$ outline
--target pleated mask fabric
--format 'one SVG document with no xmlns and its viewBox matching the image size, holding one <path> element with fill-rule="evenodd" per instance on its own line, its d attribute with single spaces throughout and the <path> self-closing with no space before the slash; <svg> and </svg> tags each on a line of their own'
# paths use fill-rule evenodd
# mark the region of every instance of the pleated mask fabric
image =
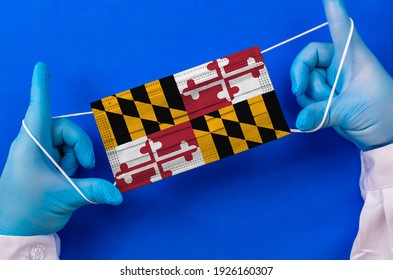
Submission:
<svg viewBox="0 0 393 280">
<path fill-rule="evenodd" d="M 290 130 L 283 114 L 259 48 L 256 46 L 200 65 L 178 73 L 107 97 L 91 103 L 91 107 L 102 139 L 117 186 L 123 192 L 151 183 L 250 149 L 290 134 Z"/>
</svg>

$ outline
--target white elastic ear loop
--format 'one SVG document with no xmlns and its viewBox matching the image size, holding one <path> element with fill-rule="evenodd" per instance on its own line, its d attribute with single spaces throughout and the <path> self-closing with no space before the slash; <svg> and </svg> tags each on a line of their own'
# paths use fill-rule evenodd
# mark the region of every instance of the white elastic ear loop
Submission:
<svg viewBox="0 0 393 280">
<path fill-rule="evenodd" d="M 67 180 L 71 185 L 82 197 L 84 199 L 89 203 L 93 204 L 97 204 L 86 197 L 79 188 L 71 179 L 66 173 L 52 157 L 39 142 L 31 132 L 27 126 L 26 125 L 24 120 L 22 120 L 22 125 L 25 130 L 30 137 L 41 150 L 47 157 L 52 163 L 61 173 Z"/>
<path fill-rule="evenodd" d="M 61 115 L 52 117 L 52 119 L 58 119 L 63 118 L 76 117 L 80 116 L 93 114 L 93 112 L 91 111 L 87 112 L 76 113 L 63 115 Z"/>
<path fill-rule="evenodd" d="M 290 38 L 279 43 L 275 45 L 261 51 L 262 55 L 263 54 L 277 48 L 281 46 L 289 43 L 293 41 L 306 35 L 324 27 L 328 25 L 328 21 L 324 23 L 319 25 L 308 30 Z"/>
<path fill-rule="evenodd" d="M 297 129 L 290 129 L 291 132 L 298 133 L 308 133 L 315 132 L 322 128 L 327 118 L 336 89 L 345 60 L 345 59 L 347 55 L 351 40 L 353 36 L 354 28 L 354 23 L 351 17 L 350 19 L 349 17 L 351 25 L 347 40 L 343 52 L 337 72 L 328 100 L 325 110 L 324 115 L 321 121 L 318 126 L 311 130 L 304 131 Z"/>
</svg>

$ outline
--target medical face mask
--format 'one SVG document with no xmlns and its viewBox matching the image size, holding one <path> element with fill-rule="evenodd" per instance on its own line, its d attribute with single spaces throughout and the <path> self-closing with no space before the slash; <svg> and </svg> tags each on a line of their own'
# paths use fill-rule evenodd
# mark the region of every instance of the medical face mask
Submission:
<svg viewBox="0 0 393 280">
<path fill-rule="evenodd" d="M 92 110 L 118 187 L 122 191 L 130 190 L 239 153 L 290 134 L 288 126 L 285 120 L 258 46 L 249 49 L 211 61 L 167 77 L 113 95 L 91 103 Z"/>
<path fill-rule="evenodd" d="M 52 118 L 67 118 L 90 114 L 94 114 L 116 182 L 120 190 L 124 192 L 152 182 L 157 181 L 247 150 L 273 140 L 283 137 L 291 132 L 300 133 L 308 133 L 317 131 L 323 127 L 327 117 L 354 31 L 354 24 L 351 18 L 351 26 L 332 88 L 328 99 L 323 118 L 317 127 L 308 131 L 301 131 L 297 129 L 289 129 L 283 115 L 261 54 L 272 50 L 326 26 L 327 22 L 306 31 L 260 52 L 257 46 L 201 65 L 138 87 L 133 88 L 91 103 L 92 111 L 58 116 Z M 88 202 L 93 204 L 39 142 L 22 119 L 22 125 L 26 132 L 75 190 Z"/>
</svg>

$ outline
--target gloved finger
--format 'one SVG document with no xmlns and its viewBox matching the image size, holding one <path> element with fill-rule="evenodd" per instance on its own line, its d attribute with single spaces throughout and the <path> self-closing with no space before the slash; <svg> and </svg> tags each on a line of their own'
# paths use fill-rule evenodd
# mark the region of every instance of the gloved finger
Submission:
<svg viewBox="0 0 393 280">
<path fill-rule="evenodd" d="M 306 94 L 302 94 L 302 95 L 296 97 L 297 101 L 300 106 L 304 108 L 319 101 L 316 100 L 309 95 L 308 92 Z M 334 97 L 338 95 L 335 92 Z M 330 95 L 330 88 L 329 89 L 329 94 L 327 95 Z M 323 100 L 327 100 L 329 98 L 327 98 Z M 327 94 L 327 93 L 328 92 L 324 93 Z"/>
<path fill-rule="evenodd" d="M 307 95 L 311 98 L 316 101 L 320 101 L 327 100 L 331 92 L 331 88 L 327 83 L 327 74 L 326 69 L 320 68 L 315 68 L 310 74 L 308 87 L 307 88 Z"/>
<path fill-rule="evenodd" d="M 83 129 L 73 122 L 67 119 L 55 119 L 52 123 L 52 136 L 53 146 L 57 147 L 62 145 L 67 146 L 72 148 L 77 160 L 83 167 L 88 168 L 93 168 L 95 164 L 95 158 L 94 154 L 93 145 L 89 137 Z M 67 164 L 71 167 L 74 162 L 73 154 L 69 153 L 67 155 L 68 157 L 62 159 L 65 161 L 69 160 L 69 162 L 63 162 L 66 166 Z"/>
<path fill-rule="evenodd" d="M 317 127 L 321 122 L 323 118 L 326 109 L 327 101 L 319 101 L 311 104 L 303 109 L 299 114 L 296 122 L 296 126 L 299 130 L 306 131 L 311 130 Z M 322 127 L 330 127 L 340 125 L 346 116 L 349 109 L 344 107 L 340 104 L 339 100 L 342 96 L 338 96 L 333 99 L 327 118 L 324 123 Z"/>
<path fill-rule="evenodd" d="M 31 88 L 30 103 L 27 111 L 25 117 L 25 123 L 30 130 L 37 139 L 44 147 L 48 149 L 51 145 L 51 117 L 50 94 L 50 75 L 48 66 L 44 63 L 40 62 L 36 64 L 33 72 Z"/>
<path fill-rule="evenodd" d="M 65 145 L 64 144 L 61 148 L 61 152 L 62 156 L 59 162 L 60 167 L 65 171 L 68 176 L 73 176 L 75 173 L 79 165 L 79 162 L 76 155 L 75 151 L 72 147 Z"/>
<path fill-rule="evenodd" d="M 324 7 L 327 19 L 328 19 L 331 36 L 336 49 L 340 50 L 340 53 L 343 49 L 347 40 L 351 25 L 349 17 L 347 13 L 345 5 L 343 0 L 323 0 Z"/>
<path fill-rule="evenodd" d="M 96 178 L 89 178 L 85 179 L 74 179 L 74 181 L 78 186 L 83 194 L 90 200 L 95 203 L 102 204 L 118 205 L 123 202 L 123 198 L 117 187 L 105 180 Z M 77 202 L 78 206 L 89 204 L 82 196 L 79 196 Z"/>
<path fill-rule="evenodd" d="M 294 61 L 291 67 L 290 73 L 292 84 L 292 90 L 294 94 L 298 96 L 305 93 L 308 86 L 310 73 L 317 67 L 322 67 L 326 68 L 330 65 L 334 56 L 334 49 L 332 44 L 322 43 L 311 43 L 304 48 L 297 56 Z"/>
<path fill-rule="evenodd" d="M 301 94 L 303 95 L 296 96 L 297 101 L 299 105 L 303 108 L 308 106 L 316 102 L 315 100 L 311 98 L 308 94 Z"/>
</svg>

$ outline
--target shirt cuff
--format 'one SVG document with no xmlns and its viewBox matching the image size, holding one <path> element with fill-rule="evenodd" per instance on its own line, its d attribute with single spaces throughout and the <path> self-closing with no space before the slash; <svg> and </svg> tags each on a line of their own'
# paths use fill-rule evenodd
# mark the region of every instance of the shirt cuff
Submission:
<svg viewBox="0 0 393 280">
<path fill-rule="evenodd" d="M 60 240 L 57 234 L 50 234 L 52 235 L 29 236 L 12 236 L 0 235 L 0 260 L 55 260 L 59 259 L 60 251 Z"/>
<path fill-rule="evenodd" d="M 393 144 L 391 144 L 383 147 L 363 152 L 361 152 L 361 169 L 360 186 L 362 190 L 370 191 L 371 190 L 378 190 L 391 187 L 393 186 Z"/>
</svg>

